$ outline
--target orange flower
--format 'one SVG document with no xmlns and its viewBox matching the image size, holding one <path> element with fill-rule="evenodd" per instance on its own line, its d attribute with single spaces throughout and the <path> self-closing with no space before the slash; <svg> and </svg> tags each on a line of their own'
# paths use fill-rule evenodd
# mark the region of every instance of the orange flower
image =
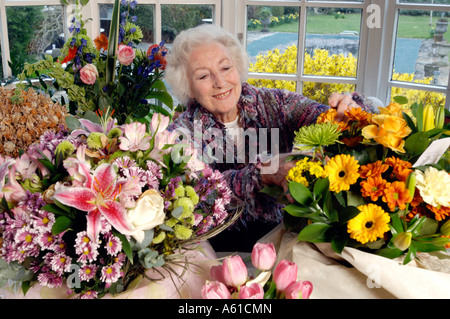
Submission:
<svg viewBox="0 0 450 319">
<path fill-rule="evenodd" d="M 320 114 L 317 119 L 317 123 L 321 123 L 334 122 L 337 115 L 337 110 L 332 108 L 329 109 L 329 110 Z"/>
<path fill-rule="evenodd" d="M 410 162 L 401 159 L 393 156 L 386 159 L 385 162 L 387 164 L 393 168 L 392 176 L 401 181 L 406 181 L 406 180 L 413 170 L 411 169 L 412 165 Z"/>
<path fill-rule="evenodd" d="M 359 172 L 362 178 L 374 177 L 379 176 L 386 171 L 389 167 L 389 165 L 385 164 L 384 164 L 379 160 L 378 161 L 364 165 L 361 166 Z"/>
<path fill-rule="evenodd" d="M 75 47 L 70 48 L 68 52 L 68 54 L 61 63 L 62 64 L 66 63 L 72 60 L 76 55 L 78 48 L 74 46 Z"/>
<path fill-rule="evenodd" d="M 373 202 L 377 201 L 379 197 L 383 197 L 385 186 L 386 188 L 387 181 L 385 180 L 380 176 L 375 176 L 377 177 L 370 177 L 360 183 L 362 196 L 366 197 L 370 197 Z"/>
<path fill-rule="evenodd" d="M 361 136 L 356 136 L 352 137 L 346 137 L 342 138 L 341 142 L 348 146 L 348 147 L 353 148 L 357 146 L 357 145 L 363 141 L 363 137 Z"/>
<path fill-rule="evenodd" d="M 163 46 L 161 47 L 157 44 L 153 44 L 155 45 L 151 45 L 147 50 L 147 56 L 151 56 L 152 55 L 152 51 L 158 47 L 159 47 L 159 49 L 153 57 L 154 61 L 159 61 L 161 66 L 160 68 L 163 70 L 165 70 L 167 62 L 164 54 L 168 52 L 167 48 Z"/>
<path fill-rule="evenodd" d="M 402 117 L 402 109 L 401 105 L 395 102 L 391 102 L 390 104 L 385 107 L 383 107 L 379 108 L 380 115 L 381 114 L 385 114 L 390 115 Z"/>
<path fill-rule="evenodd" d="M 450 207 L 439 206 L 435 207 L 427 204 L 426 206 L 434 215 L 436 220 L 439 221 L 445 220 L 449 215 L 450 217 Z"/>
<path fill-rule="evenodd" d="M 409 193 L 409 191 L 406 187 L 404 182 L 396 181 L 395 182 L 387 184 L 383 194 L 382 200 L 387 203 L 390 210 L 395 212 L 395 208 L 404 209 L 406 208 L 406 203 L 411 203 L 412 199 Z"/>
<path fill-rule="evenodd" d="M 392 116 L 384 114 L 373 115 L 371 122 L 372 124 L 367 126 L 362 129 L 362 135 L 367 139 L 372 139 L 376 142 L 397 152 L 405 153 L 404 146 L 405 143 L 404 138 L 408 136 L 411 132 L 411 130 L 404 119 L 396 116 Z"/>
<path fill-rule="evenodd" d="M 361 127 L 367 126 L 370 122 L 371 120 L 372 114 L 362 110 L 361 108 L 357 107 L 353 107 L 351 108 L 350 108 L 345 111 L 345 115 L 349 118 L 349 121 L 352 121 L 359 122 L 358 126 Z"/>
<path fill-rule="evenodd" d="M 108 39 L 104 34 L 100 34 L 94 41 L 96 47 L 99 51 L 102 49 L 106 51 L 108 50 Z"/>
</svg>

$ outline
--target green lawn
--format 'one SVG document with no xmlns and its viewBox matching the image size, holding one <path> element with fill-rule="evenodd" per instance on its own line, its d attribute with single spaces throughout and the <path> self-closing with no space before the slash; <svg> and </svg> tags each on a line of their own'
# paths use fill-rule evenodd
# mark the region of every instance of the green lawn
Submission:
<svg viewBox="0 0 450 319">
<path fill-rule="evenodd" d="M 361 15 L 357 14 L 346 14 L 344 19 L 337 19 L 332 15 L 315 15 L 308 16 L 307 27 L 307 33 L 316 33 L 320 34 L 335 33 L 339 33 L 343 31 L 355 31 L 360 32 L 361 19 Z M 433 25 L 430 27 L 430 20 L 429 16 L 411 16 L 401 15 L 399 18 L 399 24 L 398 37 L 403 38 L 422 38 L 422 39 L 431 37 L 430 32 L 435 23 L 438 18 L 433 18 Z M 297 32 L 298 28 L 298 23 L 293 23 L 289 24 L 284 24 L 270 28 L 271 31 L 280 32 Z M 444 34 L 445 39 L 450 43 L 450 30 Z"/>
</svg>

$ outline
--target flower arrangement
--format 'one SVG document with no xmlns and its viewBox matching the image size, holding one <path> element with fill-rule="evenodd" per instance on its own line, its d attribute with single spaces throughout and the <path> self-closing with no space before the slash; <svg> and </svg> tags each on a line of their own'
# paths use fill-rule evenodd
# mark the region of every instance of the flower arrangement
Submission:
<svg viewBox="0 0 450 319">
<path fill-rule="evenodd" d="M 308 299 L 313 289 L 312 282 L 297 280 L 297 265 L 287 260 L 282 260 L 277 264 L 272 275 L 271 270 L 274 266 L 277 258 L 275 249 L 273 243 L 256 243 L 253 248 L 251 255 L 251 260 L 253 265 L 259 273 L 256 278 L 249 278 L 248 270 L 241 256 L 237 255 L 226 257 L 221 265 L 211 267 L 210 273 L 213 280 L 206 282 L 202 289 L 202 298 L 207 299 Z"/>
<path fill-rule="evenodd" d="M 133 13 L 137 6 L 136 0 L 124 1 L 115 0 L 110 30 L 108 39 L 103 33 L 93 40 L 88 35 L 80 9 L 89 1 L 83 1 L 72 5 L 75 9 L 69 30 L 71 34 L 61 50 L 61 57 L 53 59 L 49 54 L 44 59 L 33 64 L 26 64 L 22 73 L 18 79 L 23 81 L 18 85 L 24 88 L 28 77 L 39 77 L 42 88 L 50 93 L 56 91 L 63 92 L 61 104 L 66 104 L 73 115 L 81 115 L 88 111 L 105 110 L 109 108 L 113 109 L 120 124 L 134 121 L 149 122 L 154 111 L 170 117 L 173 106 L 173 101 L 162 80 L 165 68 L 165 57 L 167 50 L 163 43 L 150 45 L 146 51 L 137 48 L 143 37 L 140 27 L 135 24 L 137 18 Z M 44 81 L 45 77 L 53 78 L 51 87 Z"/>
<path fill-rule="evenodd" d="M 299 233 L 298 240 L 312 242 L 329 242 L 335 252 L 340 253 L 346 246 L 353 247 L 372 253 L 391 258 L 402 257 L 405 265 L 418 256 L 418 252 L 444 251 L 449 243 L 450 211 L 449 138 L 450 134 L 449 125 L 444 123 L 445 111 L 442 106 L 434 110 L 431 105 L 415 104 L 410 108 L 406 99 L 396 96 L 395 101 L 380 110 L 380 114 L 367 113 L 356 107 L 346 111 L 347 122 L 335 122 L 336 111 L 332 109 L 320 116 L 316 124 L 302 128 L 297 132 L 294 141 L 294 148 L 301 151 L 313 150 L 312 154 L 296 155 L 297 164 L 287 176 L 290 194 L 294 200 L 286 206 L 286 225 Z"/>
<path fill-rule="evenodd" d="M 154 114 L 148 126 L 139 122 L 118 125 L 108 113 L 91 119 L 80 119 L 79 128 L 72 130 L 48 131 L 19 157 L 0 156 L 0 237 L 1 241 L 0 286 L 10 278 L 21 284 L 24 294 L 35 284 L 51 288 L 67 285 L 70 296 L 82 298 L 99 298 L 126 290 L 135 278 L 146 275 L 146 270 L 168 266 L 173 262 L 184 263 L 183 250 L 195 249 L 198 243 L 226 227 L 229 219 L 239 215 L 228 215 L 225 207 L 230 199 L 230 191 L 219 172 L 213 170 L 196 160 L 195 151 L 180 144 L 174 144 L 178 133 L 166 131 L 170 119 L 162 114 Z"/>
</svg>

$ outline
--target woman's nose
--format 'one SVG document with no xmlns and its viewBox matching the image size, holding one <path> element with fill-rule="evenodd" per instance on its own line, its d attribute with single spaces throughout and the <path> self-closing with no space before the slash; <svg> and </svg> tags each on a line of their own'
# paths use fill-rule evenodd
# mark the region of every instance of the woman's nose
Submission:
<svg viewBox="0 0 450 319">
<path fill-rule="evenodd" d="M 214 87 L 219 88 L 223 87 L 225 82 L 224 77 L 220 74 L 215 74 L 214 77 L 214 84 L 213 82 Z"/>
</svg>

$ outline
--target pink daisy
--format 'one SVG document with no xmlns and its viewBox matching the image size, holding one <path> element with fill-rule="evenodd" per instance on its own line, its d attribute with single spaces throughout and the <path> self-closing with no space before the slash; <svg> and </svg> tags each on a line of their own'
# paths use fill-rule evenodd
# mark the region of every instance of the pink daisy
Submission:
<svg viewBox="0 0 450 319">
<path fill-rule="evenodd" d="M 50 264 L 51 267 L 54 272 L 61 275 L 65 272 L 69 272 L 71 264 L 72 258 L 62 253 L 58 253 L 60 254 L 55 254 L 51 257 Z"/>
<path fill-rule="evenodd" d="M 63 282 L 63 278 L 59 275 L 53 272 L 49 271 L 50 272 L 40 273 L 38 276 L 38 280 L 41 285 L 51 288 L 61 287 Z"/>
<path fill-rule="evenodd" d="M 84 281 L 88 281 L 94 279 L 95 276 L 98 268 L 98 266 L 93 264 L 89 264 L 91 265 L 86 265 L 82 267 L 80 273 L 79 272 L 80 280 Z"/>
<path fill-rule="evenodd" d="M 108 266 L 104 266 L 101 270 L 101 275 L 100 280 L 105 283 L 110 284 L 116 282 L 120 277 L 121 273 L 120 268 L 115 266 L 116 265 L 106 265 Z"/>
<path fill-rule="evenodd" d="M 122 244 L 119 238 L 111 234 L 112 235 L 104 236 L 106 237 L 105 240 L 106 240 L 105 247 L 107 253 L 112 256 L 116 256 L 121 250 L 122 248 Z"/>
</svg>

